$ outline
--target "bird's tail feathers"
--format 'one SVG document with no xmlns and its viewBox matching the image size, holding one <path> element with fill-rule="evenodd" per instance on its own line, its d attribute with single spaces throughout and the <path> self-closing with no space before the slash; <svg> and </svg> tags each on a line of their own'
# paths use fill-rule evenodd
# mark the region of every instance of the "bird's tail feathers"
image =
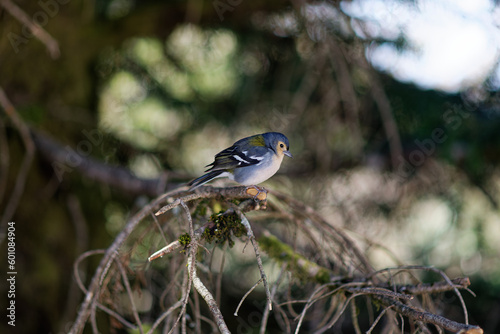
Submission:
<svg viewBox="0 0 500 334">
<path fill-rule="evenodd" d="M 190 186 L 190 191 L 195 189 L 204 184 L 218 177 L 221 177 L 222 175 L 225 171 L 223 170 L 216 170 L 207 173 L 198 178 L 191 181 L 187 184 Z"/>
</svg>

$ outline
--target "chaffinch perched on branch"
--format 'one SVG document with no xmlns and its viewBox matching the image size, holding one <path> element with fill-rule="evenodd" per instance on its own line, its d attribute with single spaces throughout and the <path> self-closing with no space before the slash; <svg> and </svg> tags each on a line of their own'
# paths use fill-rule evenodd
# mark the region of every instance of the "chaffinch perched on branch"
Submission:
<svg viewBox="0 0 500 334">
<path fill-rule="evenodd" d="M 206 170 L 204 175 L 188 183 L 192 190 L 216 178 L 226 177 L 243 185 L 255 185 L 265 181 L 275 174 L 280 167 L 284 156 L 293 157 L 289 151 L 289 142 L 286 136 L 280 133 L 274 132 L 269 132 L 244 138 L 237 141 L 230 147 L 216 154 L 214 161 L 205 167 L 211 167 Z"/>
</svg>

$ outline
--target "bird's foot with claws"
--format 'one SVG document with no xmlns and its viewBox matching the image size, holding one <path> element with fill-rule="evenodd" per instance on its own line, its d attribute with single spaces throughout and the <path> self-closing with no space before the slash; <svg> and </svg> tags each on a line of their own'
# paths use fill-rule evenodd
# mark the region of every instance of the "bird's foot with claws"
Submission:
<svg viewBox="0 0 500 334">
<path fill-rule="evenodd" d="M 246 193 L 251 196 L 253 196 L 254 200 L 259 201 L 265 201 L 267 198 L 267 191 L 266 189 L 262 187 L 258 187 L 254 185 L 252 186 L 248 186 L 246 189 Z"/>
</svg>

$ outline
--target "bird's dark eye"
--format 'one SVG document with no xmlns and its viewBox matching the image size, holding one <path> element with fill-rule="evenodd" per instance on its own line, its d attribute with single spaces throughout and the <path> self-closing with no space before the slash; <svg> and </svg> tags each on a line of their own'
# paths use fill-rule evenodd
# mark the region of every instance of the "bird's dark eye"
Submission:
<svg viewBox="0 0 500 334">
<path fill-rule="evenodd" d="M 280 148 L 284 148 L 284 144 L 282 142 L 280 145 Z"/>
</svg>

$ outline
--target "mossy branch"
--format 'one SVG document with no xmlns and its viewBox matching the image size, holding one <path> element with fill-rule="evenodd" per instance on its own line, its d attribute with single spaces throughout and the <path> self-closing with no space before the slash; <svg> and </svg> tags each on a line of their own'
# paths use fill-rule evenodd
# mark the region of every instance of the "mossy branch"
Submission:
<svg viewBox="0 0 500 334">
<path fill-rule="evenodd" d="M 170 229 L 171 221 L 181 222 L 181 232 L 171 228 L 169 235 L 178 235 L 177 239 L 152 255 L 149 261 L 184 247 L 191 262 L 186 266 L 179 265 L 187 260 L 185 255 L 172 255 L 172 265 L 177 272 L 184 272 L 182 301 L 178 296 L 172 299 L 175 309 L 170 308 L 162 317 L 177 312 L 176 319 L 182 319 L 182 327 L 186 327 L 186 310 L 194 310 L 192 314 L 198 323 L 207 319 L 189 297 L 189 287 L 192 282 L 213 310 L 214 325 L 225 330 L 223 312 L 211 296 L 209 284 L 202 283 L 199 275 L 206 274 L 211 278 L 210 267 L 197 251 L 200 242 L 224 244 L 227 240 L 229 247 L 234 243 L 233 238 L 246 236 L 254 247 L 261 276 L 267 297 L 265 314 L 269 314 L 272 303 L 275 314 L 290 332 L 293 317 L 297 322 L 295 328 L 297 332 L 307 319 L 306 314 L 318 310 L 330 310 L 321 314 L 316 329 L 320 332 L 332 327 L 340 320 L 343 313 L 358 296 L 368 297 L 375 309 L 385 306 L 370 328 L 369 333 L 377 325 L 382 317 L 389 317 L 388 325 L 400 320 L 393 315 L 398 314 L 411 320 L 422 329 L 427 322 L 440 328 L 465 333 L 482 333 L 481 329 L 466 322 L 462 324 L 432 313 L 432 294 L 453 290 L 458 295 L 458 289 L 468 289 L 469 280 L 465 278 L 451 280 L 444 273 L 428 267 L 402 266 L 375 271 L 361 249 L 342 229 L 331 225 L 310 207 L 284 195 L 272 192 L 272 201 L 282 202 L 270 205 L 274 215 L 265 216 L 275 224 L 263 229 L 261 223 L 251 226 L 246 212 L 259 210 L 266 207 L 266 202 L 256 200 L 244 187 L 220 188 L 200 187 L 194 194 L 182 189 L 163 195 L 152 202 L 131 218 L 106 252 L 93 277 L 89 288 L 85 290 L 86 296 L 76 321 L 70 333 L 80 333 L 89 317 L 95 320 L 95 311 L 100 305 L 99 298 L 111 280 L 108 276 L 118 270 L 112 265 L 125 241 L 138 226 L 139 222 L 156 210 L 157 224 L 151 224 L 150 232 L 157 226 L 162 234 L 164 229 Z M 282 303 L 284 295 L 278 293 L 280 280 L 274 285 L 272 295 L 261 260 L 259 248 L 265 252 L 269 258 L 282 265 L 282 272 L 289 271 L 291 279 L 287 284 L 298 284 L 299 290 L 307 294 L 301 299 L 293 299 L 288 295 L 288 302 Z M 297 231 L 295 248 L 289 245 L 286 232 L 278 238 L 270 232 L 280 223 L 287 223 L 287 229 L 295 225 Z M 433 271 L 441 275 L 444 281 L 431 284 L 424 284 L 416 279 L 415 270 Z M 300 314 L 290 307 L 286 311 L 284 306 L 306 302 Z M 182 206 L 188 218 L 187 223 L 175 208 Z M 396 278 L 407 272 L 413 285 L 406 280 Z M 170 322 L 164 325 L 173 330 L 177 323 Z M 262 321 L 261 332 L 266 330 L 267 320 Z M 222 286 L 215 285 L 216 296 Z M 174 284 L 182 285 L 176 281 L 176 274 L 172 278 Z M 321 234 L 321 244 L 314 238 Z M 255 239 L 252 228 L 259 232 Z M 156 320 L 153 331 L 161 322 Z M 137 310 L 133 317 L 140 319 Z M 352 312 L 355 318 L 359 316 L 356 312 Z M 351 305 L 351 310 L 356 310 L 355 305 Z M 176 290 L 164 288 L 168 291 Z"/>
<path fill-rule="evenodd" d="M 258 239 L 259 244 L 266 253 L 274 260 L 279 263 L 287 263 L 287 270 L 291 271 L 296 278 L 303 282 L 316 282 L 320 284 L 324 284 L 330 282 L 333 275 L 332 271 L 317 264 L 294 251 L 289 245 L 283 242 L 266 230 Z"/>
</svg>

